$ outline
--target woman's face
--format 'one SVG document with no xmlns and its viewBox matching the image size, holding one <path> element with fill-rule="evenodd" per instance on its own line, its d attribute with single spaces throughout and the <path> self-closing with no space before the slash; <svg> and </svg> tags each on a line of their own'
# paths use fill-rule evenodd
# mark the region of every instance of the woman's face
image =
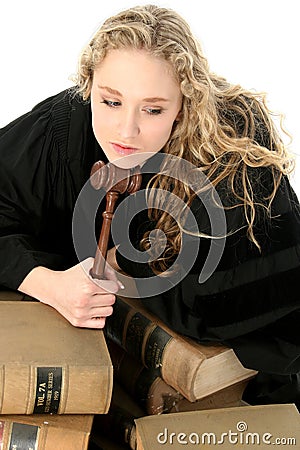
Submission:
<svg viewBox="0 0 300 450">
<path fill-rule="evenodd" d="M 182 97 L 180 89 L 170 66 L 166 61 L 155 57 L 143 50 L 124 49 L 110 51 L 94 72 L 91 94 L 92 120 L 95 137 L 105 153 L 109 161 L 123 168 L 129 168 L 142 163 L 151 156 L 161 150 L 169 139 L 173 125 L 181 109 Z"/>
</svg>

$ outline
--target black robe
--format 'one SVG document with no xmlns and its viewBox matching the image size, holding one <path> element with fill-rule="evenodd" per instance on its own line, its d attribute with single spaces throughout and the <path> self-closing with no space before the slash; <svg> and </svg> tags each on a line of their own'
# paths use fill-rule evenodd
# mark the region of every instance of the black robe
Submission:
<svg viewBox="0 0 300 450">
<path fill-rule="evenodd" d="M 218 341 L 230 346 L 234 349 L 244 366 L 258 370 L 260 374 L 249 384 L 244 398 L 251 403 L 295 402 L 299 408 L 300 396 L 300 297 L 299 293 L 300 267 L 300 225 L 299 203 L 287 179 L 283 178 L 273 204 L 273 219 L 267 219 L 263 213 L 255 225 L 255 230 L 262 246 L 262 253 L 247 239 L 240 209 L 236 208 L 225 213 L 230 229 L 237 231 L 227 238 L 223 254 L 216 270 L 205 283 L 199 283 L 198 278 L 210 245 L 210 240 L 201 240 L 200 251 L 192 268 L 182 281 L 165 292 L 142 300 L 145 305 L 176 331 L 203 342 Z M 0 138 L 0 285 L 5 288 L 16 289 L 25 277 L 33 268 L 41 265 L 56 270 L 63 270 L 78 262 L 72 239 L 72 218 L 77 197 L 88 179 L 92 165 L 97 160 L 106 161 L 105 155 L 96 141 L 92 131 L 90 105 L 78 100 L 71 89 L 45 100 L 28 113 L 1 129 Z M 118 253 L 117 260 L 124 271 L 136 277 L 153 275 L 147 264 L 137 264 Z M 257 182 L 260 195 L 269 191 L 270 175 L 268 170 L 260 169 L 253 173 L 253 183 Z M 153 226 L 142 213 L 132 235 L 135 246 L 146 229 Z M 196 199 L 191 207 L 201 230 L 207 229 L 207 215 Z M 192 246 L 196 243 L 191 239 L 187 244 Z M 222 200 L 226 202 L 226 198 L 220 193 Z"/>
</svg>

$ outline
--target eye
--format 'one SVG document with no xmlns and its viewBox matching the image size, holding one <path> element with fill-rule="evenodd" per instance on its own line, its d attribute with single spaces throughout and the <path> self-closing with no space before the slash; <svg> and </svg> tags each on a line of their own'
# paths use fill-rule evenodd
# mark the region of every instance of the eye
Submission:
<svg viewBox="0 0 300 450">
<path fill-rule="evenodd" d="M 162 109 L 154 108 L 147 108 L 145 109 L 148 114 L 153 115 L 158 115 L 162 113 Z"/>
<path fill-rule="evenodd" d="M 110 107 L 115 108 L 121 105 L 121 102 L 117 101 L 108 100 L 104 99 L 101 103 L 102 103 Z"/>
</svg>

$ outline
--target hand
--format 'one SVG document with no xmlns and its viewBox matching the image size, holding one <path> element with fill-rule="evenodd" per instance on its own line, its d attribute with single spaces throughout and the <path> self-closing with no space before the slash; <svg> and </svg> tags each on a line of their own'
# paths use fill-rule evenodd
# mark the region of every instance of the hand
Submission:
<svg viewBox="0 0 300 450">
<path fill-rule="evenodd" d="M 99 328 L 104 328 L 106 317 L 110 316 L 113 312 L 113 305 L 115 301 L 115 295 L 122 286 L 118 280 L 114 271 L 109 268 L 105 268 L 105 280 L 98 280 L 92 279 L 89 273 L 93 263 L 93 258 L 89 258 L 81 263 L 65 271 L 53 271 L 40 266 L 31 271 L 19 287 L 19 290 L 38 299 L 40 301 L 53 307 L 73 325 L 78 327 Z"/>
<path fill-rule="evenodd" d="M 116 253 L 117 247 L 112 247 L 107 253 L 106 259 L 107 263 L 114 271 L 118 273 L 118 280 L 123 284 L 122 288 L 123 290 L 122 295 L 126 297 L 133 298 L 139 298 L 139 294 L 136 286 L 134 278 L 124 272 L 118 265 L 116 257 Z"/>
</svg>

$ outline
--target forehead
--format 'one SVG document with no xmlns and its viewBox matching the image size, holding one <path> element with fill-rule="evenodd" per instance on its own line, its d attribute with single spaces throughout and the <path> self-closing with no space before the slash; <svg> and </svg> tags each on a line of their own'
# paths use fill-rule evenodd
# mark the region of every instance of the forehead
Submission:
<svg viewBox="0 0 300 450">
<path fill-rule="evenodd" d="M 117 50 L 110 50 L 105 57 L 102 62 L 99 63 L 94 72 L 94 80 L 103 84 L 105 81 L 105 85 L 118 90 L 124 94 L 128 91 L 141 91 L 141 95 L 151 95 L 160 93 L 174 95 L 175 92 L 179 93 L 180 89 L 173 69 L 170 63 L 161 58 L 154 56 L 145 50 L 127 49 L 119 49 Z"/>
</svg>

